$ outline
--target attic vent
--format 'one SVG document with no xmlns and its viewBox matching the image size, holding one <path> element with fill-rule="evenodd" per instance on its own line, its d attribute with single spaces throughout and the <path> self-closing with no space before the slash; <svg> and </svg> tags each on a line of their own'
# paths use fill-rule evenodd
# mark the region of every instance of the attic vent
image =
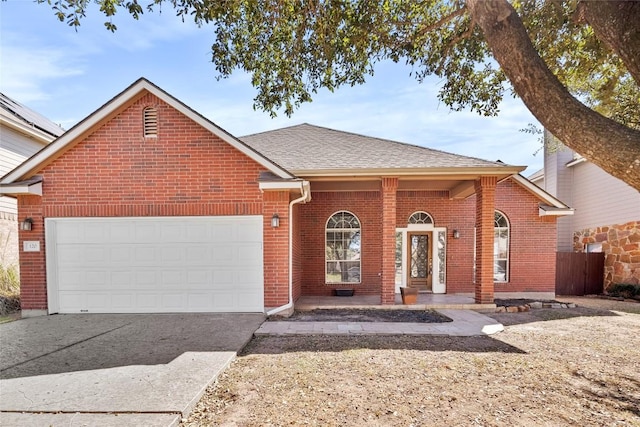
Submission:
<svg viewBox="0 0 640 427">
<path fill-rule="evenodd" d="M 144 109 L 144 137 L 157 137 L 158 131 L 158 114 L 156 109 L 152 107 L 148 107 Z"/>
</svg>

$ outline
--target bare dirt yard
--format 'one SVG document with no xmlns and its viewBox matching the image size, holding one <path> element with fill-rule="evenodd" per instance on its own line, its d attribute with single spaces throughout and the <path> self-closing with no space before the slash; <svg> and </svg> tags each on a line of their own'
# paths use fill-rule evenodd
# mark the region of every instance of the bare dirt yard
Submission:
<svg viewBox="0 0 640 427">
<path fill-rule="evenodd" d="M 589 304 L 580 304 L 576 309 L 538 309 L 522 313 L 500 313 L 492 316 L 505 325 L 506 331 L 490 337 L 388 336 L 316 336 L 266 337 L 254 339 L 232 365 L 207 391 L 190 416 L 180 426 L 352 426 L 640 426 L 640 304 Z"/>
</svg>

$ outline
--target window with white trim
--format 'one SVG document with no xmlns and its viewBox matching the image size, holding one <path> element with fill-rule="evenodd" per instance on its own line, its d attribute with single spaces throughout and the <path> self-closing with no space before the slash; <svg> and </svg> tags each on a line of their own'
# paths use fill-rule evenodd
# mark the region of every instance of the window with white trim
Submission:
<svg viewBox="0 0 640 427">
<path fill-rule="evenodd" d="M 345 211 L 341 211 L 332 215 L 328 220 L 326 226 L 325 265 L 325 280 L 327 284 L 350 283 L 361 283 L 361 232 L 360 223 L 357 217 L 352 213 Z"/>
<path fill-rule="evenodd" d="M 505 214 L 499 211 L 495 211 L 494 216 L 494 282 L 509 282 L 509 251 L 510 229 L 508 220 Z"/>
<path fill-rule="evenodd" d="M 414 213 L 409 217 L 408 223 L 411 224 L 433 224 L 433 218 L 427 213 L 423 211 L 419 211 Z"/>
<path fill-rule="evenodd" d="M 157 137 L 158 133 L 158 116 L 157 109 L 150 107 L 146 107 L 143 112 L 143 127 L 144 137 Z"/>
</svg>

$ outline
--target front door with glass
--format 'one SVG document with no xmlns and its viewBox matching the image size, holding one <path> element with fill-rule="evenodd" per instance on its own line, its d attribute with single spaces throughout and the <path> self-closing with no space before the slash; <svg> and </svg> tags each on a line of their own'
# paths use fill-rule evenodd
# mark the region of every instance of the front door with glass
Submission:
<svg viewBox="0 0 640 427">
<path fill-rule="evenodd" d="M 407 251 L 408 257 L 407 282 L 408 286 L 417 288 L 424 291 L 432 291 L 432 269 L 433 271 L 431 232 L 409 232 L 407 235 Z"/>
</svg>

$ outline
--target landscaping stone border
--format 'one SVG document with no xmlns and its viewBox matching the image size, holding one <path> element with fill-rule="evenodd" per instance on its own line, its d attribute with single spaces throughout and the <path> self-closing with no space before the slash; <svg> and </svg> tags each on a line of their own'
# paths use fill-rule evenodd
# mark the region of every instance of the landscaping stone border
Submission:
<svg viewBox="0 0 640 427">
<path fill-rule="evenodd" d="M 520 305 L 511 305 L 507 304 L 503 305 L 497 305 L 495 312 L 498 313 L 506 313 L 527 312 L 533 309 L 537 309 L 548 308 L 557 309 L 576 308 L 577 304 L 572 303 L 550 302 L 536 301 L 531 302 Z"/>
</svg>

